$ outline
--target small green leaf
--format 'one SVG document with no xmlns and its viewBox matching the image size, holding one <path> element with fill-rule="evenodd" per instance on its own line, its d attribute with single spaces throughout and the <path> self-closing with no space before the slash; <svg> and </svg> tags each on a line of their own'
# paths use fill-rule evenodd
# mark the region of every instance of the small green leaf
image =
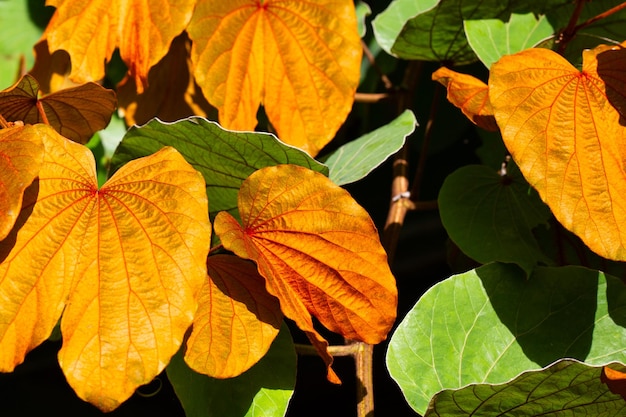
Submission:
<svg viewBox="0 0 626 417">
<path fill-rule="evenodd" d="M 553 263 L 542 251 L 531 230 L 541 224 L 546 224 L 551 215 L 549 208 L 542 202 L 535 190 L 530 187 L 513 163 L 509 163 L 507 175 L 503 177 L 494 170 L 484 165 L 473 165 L 462 167 L 446 178 L 439 194 L 439 204 L 441 220 L 452 241 L 468 256 L 481 263 L 496 261 L 516 263 L 529 274 L 535 265 L 540 262 L 549 265 Z"/>
<path fill-rule="evenodd" d="M 506 23 L 498 19 L 464 20 L 464 28 L 469 44 L 483 64 L 488 68 L 503 55 L 516 53 L 524 49 L 531 48 L 553 35 L 555 30 L 549 21 L 545 16 L 536 17 L 534 13 L 525 14 L 511 14 L 509 22 Z"/>
<path fill-rule="evenodd" d="M 228 211 L 237 218 L 237 194 L 242 182 L 252 173 L 260 168 L 282 164 L 293 164 L 303 166 L 327 175 L 328 169 L 301 150 L 280 142 L 273 134 L 246 132 L 236 132 L 223 129 L 216 123 L 200 117 L 193 117 L 172 123 L 165 123 L 155 119 L 140 127 L 131 127 L 115 152 L 111 162 L 113 172 L 130 160 L 153 153 L 166 145 L 175 147 L 192 166 L 204 176 L 207 186 L 211 219 L 218 211 Z"/>
<path fill-rule="evenodd" d="M 371 13 L 371 9 L 369 5 L 363 1 L 360 0 L 356 2 L 355 6 L 358 24 L 358 31 L 361 38 L 365 37 L 367 30 L 366 23 L 366 19 Z"/>
<path fill-rule="evenodd" d="M 454 276 L 431 287 L 401 322 L 391 339 L 386 359 L 389 372 L 399 385 L 410 405 L 419 413 L 424 413 L 431 398 L 442 389 L 457 389 L 472 383 L 497 384 L 507 382 L 524 371 L 540 369 L 561 358 L 573 358 L 592 365 L 626 361 L 626 291 L 624 284 L 616 278 L 591 270 L 579 267 L 564 267 L 560 268 L 538 267 L 527 280 L 522 271 L 513 265 L 495 263 Z"/>
<path fill-rule="evenodd" d="M 243 374 L 235 378 L 227 379 L 216 379 L 194 372 L 185 364 L 181 352 L 174 356 L 167 368 L 167 375 L 188 417 L 226 416 L 231 417 L 284 417 L 295 386 L 296 368 L 296 355 L 289 331 L 284 324 L 265 357 Z"/>
<path fill-rule="evenodd" d="M 391 122 L 341 147 L 324 159 L 325 164 L 329 167 L 329 178 L 338 185 L 345 185 L 362 179 L 400 149 L 404 144 L 406 137 L 413 133 L 417 124 L 414 114 L 409 110 L 407 110 Z"/>
<path fill-rule="evenodd" d="M 612 392 L 602 378 L 602 367 L 594 367 L 572 360 L 561 360 L 542 370 L 526 372 L 506 384 L 497 385 L 481 384 L 468 386 L 458 390 L 445 390 L 434 396 L 424 417 L 455 417 L 470 416 L 493 417 L 506 415 L 529 416 L 559 416 L 574 415 L 620 417 L 626 415 L 626 402 L 621 395 Z"/>
</svg>

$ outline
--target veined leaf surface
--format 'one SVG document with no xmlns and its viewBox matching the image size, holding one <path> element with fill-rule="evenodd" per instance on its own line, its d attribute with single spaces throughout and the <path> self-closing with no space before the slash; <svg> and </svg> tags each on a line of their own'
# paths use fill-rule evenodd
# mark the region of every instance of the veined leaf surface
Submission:
<svg viewBox="0 0 626 417">
<path fill-rule="evenodd" d="M 241 257 L 254 260 L 261 275 L 266 279 L 268 291 L 279 299 L 283 313 L 304 330 L 327 364 L 329 380 L 339 382 L 331 368 L 332 358 L 326 351 L 327 343 L 313 327 L 311 315 L 315 316 L 324 326 L 348 338 L 374 344 L 384 340 L 395 319 L 397 299 L 395 281 L 389 269 L 386 254 L 379 241 L 378 233 L 366 211 L 355 202 L 347 192 L 319 173 L 295 165 L 279 165 L 258 170 L 243 183 L 238 196 L 238 203 L 242 226 L 227 212 L 217 214 L 214 226 L 225 247 Z"/>
<path fill-rule="evenodd" d="M 162 370 L 180 345 L 197 307 L 196 297 L 206 276 L 205 262 L 210 242 L 210 228 L 204 180 L 172 147 L 151 156 L 131 162 L 118 171 L 102 188 L 98 190 L 93 157 L 89 150 L 54 133 L 44 138 L 45 154 L 39 177 L 26 191 L 22 211 L 13 232 L 0 245 L 0 302 L 3 307 L 0 313 L 0 366 L 3 371 L 10 371 L 23 360 L 26 353 L 47 338 L 64 310 L 61 326 L 63 345 L 59 353 L 59 362 L 69 383 L 80 397 L 109 412 L 129 397 L 137 387 L 150 381 Z"/>
<path fill-rule="evenodd" d="M 194 75 L 210 103 L 218 109 L 220 122 L 226 128 L 237 130 L 255 130 L 258 107 L 261 103 L 281 139 L 306 151 L 313 156 L 331 140 L 351 109 L 359 79 L 362 50 L 353 0 L 320 0 L 313 2 L 298 0 L 240 0 L 224 1 L 200 0 L 187 30 L 193 42 L 192 59 L 195 66 Z"/>
<path fill-rule="evenodd" d="M 541 197 L 550 207 L 559 222 L 581 238 L 593 251 L 606 258 L 626 261 L 626 176 L 624 172 L 626 129 L 624 122 L 626 114 L 625 84 L 626 50 L 604 46 L 584 52 L 581 72 L 558 54 L 546 49 L 531 49 L 503 58 L 492 66 L 489 83 L 491 103 L 505 143 L 529 183 L 537 189 Z"/>
</svg>

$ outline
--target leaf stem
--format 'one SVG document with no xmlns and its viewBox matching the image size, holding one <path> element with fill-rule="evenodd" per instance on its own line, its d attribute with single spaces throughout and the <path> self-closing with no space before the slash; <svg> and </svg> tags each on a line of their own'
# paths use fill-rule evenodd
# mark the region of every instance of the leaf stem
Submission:
<svg viewBox="0 0 626 417">
<path fill-rule="evenodd" d="M 385 89 L 389 91 L 394 89 L 394 85 L 384 72 L 380 69 L 376 62 L 376 59 L 367 45 L 362 39 L 361 42 L 364 55 L 368 60 L 371 66 L 375 69 L 384 85 Z"/>
<path fill-rule="evenodd" d="M 382 101 L 387 100 L 393 97 L 393 94 L 389 93 L 361 93 L 357 92 L 355 95 L 355 102 L 364 103 L 376 103 Z"/>
<path fill-rule="evenodd" d="M 612 8 L 591 18 L 580 24 L 576 25 L 573 29 L 574 33 L 596 22 L 624 9 L 626 9 L 626 2 L 624 2 Z"/>
<path fill-rule="evenodd" d="M 0 114 L 0 127 L 3 128 L 8 128 L 9 126 L 9 124 L 5 118 Z"/>
<path fill-rule="evenodd" d="M 50 125 L 46 114 L 40 99 L 36 101 L 36 106 L 43 122 L 44 124 L 49 125 Z"/>
<path fill-rule="evenodd" d="M 577 29 L 576 25 L 579 19 L 585 4 L 589 0 L 576 0 L 575 8 L 570 19 L 566 28 L 559 33 L 556 39 L 556 43 L 559 45 L 556 51 L 560 54 L 563 54 L 570 40 L 575 36 Z"/>
</svg>

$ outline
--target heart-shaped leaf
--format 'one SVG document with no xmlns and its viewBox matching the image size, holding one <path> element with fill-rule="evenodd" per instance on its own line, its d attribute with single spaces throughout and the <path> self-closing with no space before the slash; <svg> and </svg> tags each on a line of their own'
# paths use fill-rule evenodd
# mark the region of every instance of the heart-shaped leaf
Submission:
<svg viewBox="0 0 626 417">
<path fill-rule="evenodd" d="M 505 143 L 526 178 L 549 206 L 560 223 L 577 235 L 594 251 L 605 258 L 626 261 L 626 180 L 623 163 L 625 152 L 622 145 L 626 139 L 626 105 L 625 86 L 626 49 L 601 46 L 583 53 L 583 67 L 581 72 L 555 52 L 544 49 L 531 49 L 503 58 L 492 66 L 489 84 L 491 103 Z"/>
<path fill-rule="evenodd" d="M 160 372 L 180 346 L 185 332 L 191 323 L 197 306 L 196 298 L 206 277 L 206 258 L 210 242 L 207 201 L 203 178 L 172 148 L 167 148 L 154 155 L 131 162 L 118 171 L 102 188 L 98 190 L 93 156 L 87 148 L 51 133 L 43 137 L 45 149 L 44 160 L 37 180 L 26 190 L 22 211 L 13 232 L 0 245 L 0 324 L 0 366 L 3 371 L 10 371 L 23 360 L 26 353 L 47 338 L 63 312 L 61 323 L 63 345 L 59 353 L 59 362 L 69 383 L 80 397 L 108 412 L 132 395 L 137 387 L 150 381 Z"/>
<path fill-rule="evenodd" d="M 4 239 L 10 232 L 21 210 L 23 194 L 26 188 L 31 184 L 38 174 L 42 163 L 44 150 L 41 136 L 49 134 L 49 127 L 42 125 L 28 126 L 16 126 L 0 129 L 0 240 Z"/>
<path fill-rule="evenodd" d="M 489 88 L 484 82 L 470 75 L 459 73 L 451 70 L 445 67 L 442 67 L 432 74 L 432 79 L 439 82 L 447 88 L 447 98 L 451 103 L 457 107 L 475 124 L 488 131 L 497 131 L 498 129 L 493 113 L 493 109 L 489 100 Z"/>
<path fill-rule="evenodd" d="M 196 0 L 178 0 L 174 2 L 167 0 L 149 0 L 145 2 L 129 2 L 118 0 L 109 1 L 59 0 L 49 0 L 46 4 L 58 8 L 48 25 L 45 33 L 51 52 L 62 49 L 69 53 L 72 63 L 72 72 L 70 76 L 74 81 L 81 83 L 103 79 L 105 72 L 105 62 L 110 60 L 115 49 L 119 48 L 121 57 L 128 67 L 129 75 L 134 78 L 140 94 L 146 86 L 149 69 L 157 63 L 167 52 L 171 41 L 184 30 L 191 18 Z"/>
<path fill-rule="evenodd" d="M 230 378 L 241 374 L 259 361 L 266 353 L 279 330 L 283 319 L 278 300 L 265 290 L 265 281 L 258 273 L 253 263 L 231 255 L 215 255 L 208 258 L 207 267 L 209 278 L 205 283 L 199 297 L 199 307 L 194 319 L 193 330 L 187 342 L 185 360 L 194 371 L 216 378 Z"/>
<path fill-rule="evenodd" d="M 347 192 L 319 173 L 294 165 L 279 165 L 258 170 L 243 183 L 239 192 L 238 204 L 242 225 L 226 212 L 217 214 L 214 226 L 225 247 L 241 257 L 254 260 L 260 273 L 267 281 L 267 290 L 279 299 L 283 313 L 304 330 L 327 364 L 329 379 L 337 383 L 338 379 L 330 367 L 333 358 L 326 352 L 327 342 L 313 327 L 311 315 L 315 316 L 324 326 L 348 338 L 374 344 L 383 340 L 395 320 L 397 297 L 395 281 L 389 269 L 386 254 L 379 240 L 378 233 L 366 211 L 354 201 Z"/>
<path fill-rule="evenodd" d="M 7 121 L 21 121 L 27 124 L 45 123 L 49 124 L 65 137 L 80 143 L 86 143 L 96 131 L 103 129 L 107 126 L 116 107 L 115 93 L 94 83 L 88 83 L 80 86 L 58 91 L 42 98 L 38 98 L 39 85 L 33 77 L 27 74 L 14 86 L 0 93 L 0 112 Z"/>
<path fill-rule="evenodd" d="M 232 1 L 200 1 L 196 7 L 193 18 L 187 30 L 193 42 L 192 58 L 195 68 L 194 75 L 210 103 L 218 109 L 220 123 L 226 128 L 238 130 L 254 130 L 257 124 L 256 114 L 261 103 L 281 139 L 314 155 L 331 140 L 351 109 L 359 79 L 362 48 L 358 31 L 354 2 L 350 0 L 319 0 L 315 2 L 296 0 L 286 2 L 274 0 L 236 0 Z"/>
</svg>

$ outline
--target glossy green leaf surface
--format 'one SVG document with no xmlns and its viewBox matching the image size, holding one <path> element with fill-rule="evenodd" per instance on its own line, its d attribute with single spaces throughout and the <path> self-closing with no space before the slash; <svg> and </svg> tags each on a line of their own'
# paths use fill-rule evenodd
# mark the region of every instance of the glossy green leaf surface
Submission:
<svg viewBox="0 0 626 417">
<path fill-rule="evenodd" d="M 324 174 L 328 172 L 327 168 L 297 148 L 284 144 L 272 134 L 248 132 L 236 132 L 223 129 L 216 123 L 200 117 L 193 117 L 173 123 L 165 123 L 158 120 L 154 120 L 140 127 L 132 127 L 127 133 L 112 158 L 113 171 L 132 159 L 153 153 L 164 146 L 174 146 L 195 169 L 202 173 L 205 179 L 210 203 L 209 207 L 211 216 L 220 211 L 229 211 L 232 215 L 237 209 L 237 194 L 243 180 L 256 170 L 264 167 L 287 163 L 303 166 Z"/>
<path fill-rule="evenodd" d="M 167 375 L 185 411 L 186 417 L 226 416 L 231 417 L 280 417 L 284 416 L 295 386 L 296 366 L 296 356 L 292 340 L 286 325 L 284 325 L 266 355 L 255 365 L 243 374 L 235 378 L 220 380 L 196 373 L 187 366 L 179 351 L 167 368 Z"/>
<path fill-rule="evenodd" d="M 424 417 L 447 417 L 480 416 L 484 417 L 508 415 L 527 416 L 562 416 L 573 415 L 619 417 L 626 414 L 626 402 L 621 395 L 612 392 L 603 379 L 602 367 L 594 367 L 572 360 L 561 360 L 542 370 L 523 373 L 508 383 L 497 385 L 481 384 L 473 385 L 457 390 L 445 390 L 435 395 Z"/>
<path fill-rule="evenodd" d="M 545 40 L 554 34 L 555 29 L 545 16 L 537 16 L 533 13 L 521 14 L 514 13 L 506 23 L 498 19 L 468 20 L 464 21 L 464 29 L 470 46 L 484 65 L 488 68 L 502 56 L 508 54 L 512 54 L 534 46 Z"/>
<path fill-rule="evenodd" d="M 391 122 L 344 145 L 328 156 L 324 161 L 329 169 L 329 178 L 338 185 L 345 185 L 362 179 L 400 149 L 404 144 L 407 136 L 414 132 L 417 122 L 412 111 L 407 110 Z"/>
<path fill-rule="evenodd" d="M 442 389 L 457 389 L 472 383 L 484 383 L 495 384 L 507 382 L 524 371 L 540 369 L 561 358 L 574 358 L 592 365 L 606 364 L 613 361 L 624 362 L 626 358 L 623 348 L 626 344 L 626 288 L 618 279 L 599 272 L 579 267 L 564 267 L 558 268 L 538 267 L 527 280 L 522 270 L 513 265 L 494 263 L 447 279 L 430 288 L 401 322 L 391 339 L 386 359 L 388 370 L 403 392 L 409 404 L 419 413 L 424 414 L 431 398 Z"/>
<path fill-rule="evenodd" d="M 449 236 L 466 255 L 481 263 L 496 261 L 519 264 L 528 274 L 539 261 L 549 265 L 551 261 L 542 251 L 533 233 L 533 228 L 541 224 L 546 224 L 551 215 L 549 209 L 540 199 L 537 193 L 526 182 L 517 168 L 510 162 L 507 175 L 503 176 L 486 165 L 469 165 L 459 169 L 447 177 L 440 191 L 438 202 L 442 222 Z"/>
</svg>

